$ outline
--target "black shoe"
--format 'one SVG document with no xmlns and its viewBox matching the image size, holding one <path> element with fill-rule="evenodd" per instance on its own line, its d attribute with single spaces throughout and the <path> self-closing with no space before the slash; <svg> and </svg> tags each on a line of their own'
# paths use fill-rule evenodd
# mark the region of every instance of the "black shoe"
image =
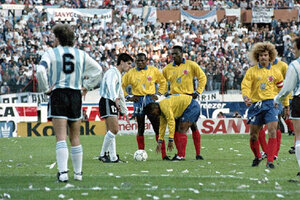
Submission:
<svg viewBox="0 0 300 200">
<path fill-rule="evenodd" d="M 274 160 L 278 160 L 278 156 L 274 156 Z"/>
<path fill-rule="evenodd" d="M 110 162 L 110 158 L 108 154 L 108 153 L 105 152 L 104 156 L 99 156 L 98 160 L 99 159 L 101 161 L 105 163 L 109 163 Z"/>
<path fill-rule="evenodd" d="M 261 158 L 257 158 L 257 157 L 253 160 L 252 167 L 255 167 L 259 165 L 259 163 L 263 160 Z"/>
<path fill-rule="evenodd" d="M 266 168 L 274 169 L 275 167 L 273 163 L 272 162 L 268 162 L 266 166 Z"/>
<path fill-rule="evenodd" d="M 288 180 L 288 182 L 292 182 L 295 183 L 296 181 L 296 183 L 300 182 L 300 172 L 298 172 L 296 176 L 297 176 L 297 179 L 292 179 Z"/>
<path fill-rule="evenodd" d="M 288 131 L 289 136 L 294 136 L 296 134 L 292 131 Z"/>
<path fill-rule="evenodd" d="M 172 159 L 172 161 L 183 161 L 186 159 L 182 157 L 181 157 L 176 154 L 175 155 Z"/>
<path fill-rule="evenodd" d="M 119 155 L 117 155 L 117 160 L 113 161 L 109 161 L 112 163 L 127 163 L 127 161 L 124 161 L 119 158 Z"/>
<path fill-rule="evenodd" d="M 289 151 L 290 154 L 295 154 L 295 148 L 296 147 L 292 146 Z"/>
<path fill-rule="evenodd" d="M 204 159 L 201 155 L 197 155 L 196 158 L 196 160 L 204 160 Z"/>
<path fill-rule="evenodd" d="M 262 151 L 263 152 L 259 152 L 261 153 L 261 158 L 262 160 L 266 158 L 267 158 L 267 154 L 266 153 Z"/>
<path fill-rule="evenodd" d="M 63 171 L 65 172 L 58 172 L 57 175 L 58 182 L 68 182 L 68 171 Z"/>
<path fill-rule="evenodd" d="M 161 159 L 164 160 L 170 161 L 171 159 L 168 157 L 170 156 L 166 156 Z"/>
</svg>

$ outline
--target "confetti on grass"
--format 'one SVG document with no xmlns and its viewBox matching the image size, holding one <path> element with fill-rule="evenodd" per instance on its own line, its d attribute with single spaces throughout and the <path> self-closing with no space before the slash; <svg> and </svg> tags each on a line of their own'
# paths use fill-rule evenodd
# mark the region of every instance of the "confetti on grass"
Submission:
<svg viewBox="0 0 300 200">
<path fill-rule="evenodd" d="M 88 196 L 88 193 L 86 191 L 85 193 L 81 193 L 82 196 Z"/>
<path fill-rule="evenodd" d="M 183 170 L 182 173 L 189 173 L 189 170 L 187 169 L 185 170 Z"/>
<path fill-rule="evenodd" d="M 168 169 L 165 171 L 169 172 L 173 172 L 173 169 Z"/>
<path fill-rule="evenodd" d="M 51 189 L 47 187 L 45 187 L 45 191 L 51 191 Z"/>
<path fill-rule="evenodd" d="M 281 194 L 277 194 L 275 195 L 279 198 L 286 198 Z"/>
<path fill-rule="evenodd" d="M 58 198 L 64 199 L 65 197 L 65 195 L 64 194 L 60 194 L 59 193 Z"/>
</svg>

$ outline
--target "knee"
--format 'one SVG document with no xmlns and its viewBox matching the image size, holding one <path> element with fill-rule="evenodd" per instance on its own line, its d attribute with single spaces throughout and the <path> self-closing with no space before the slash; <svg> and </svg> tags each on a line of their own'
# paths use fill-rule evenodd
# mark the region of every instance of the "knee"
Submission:
<svg viewBox="0 0 300 200">
<path fill-rule="evenodd" d="M 119 130 L 117 129 L 119 128 L 113 128 L 108 131 L 112 132 L 115 136 L 117 134 Z"/>
<path fill-rule="evenodd" d="M 191 128 L 192 132 L 196 131 L 198 128 L 197 129 L 197 124 L 195 123 L 194 122 L 191 126 Z"/>
</svg>

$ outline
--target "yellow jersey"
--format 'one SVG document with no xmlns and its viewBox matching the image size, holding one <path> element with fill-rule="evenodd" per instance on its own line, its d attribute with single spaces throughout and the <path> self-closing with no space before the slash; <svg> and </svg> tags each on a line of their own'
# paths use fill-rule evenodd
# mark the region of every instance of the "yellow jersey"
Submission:
<svg viewBox="0 0 300 200">
<path fill-rule="evenodd" d="M 168 124 L 169 132 L 169 138 L 174 138 L 175 128 L 175 119 L 181 117 L 184 112 L 186 109 L 190 104 L 192 100 L 192 97 L 188 95 L 180 94 L 176 94 L 174 95 L 168 96 L 168 97 L 160 101 L 159 104 L 161 112 L 160 118 L 159 139 L 162 140 L 164 139 L 166 128 Z"/>
<path fill-rule="evenodd" d="M 142 96 L 147 95 L 151 95 L 156 93 L 156 90 L 155 83 L 159 84 L 159 88 L 158 91 L 161 95 L 167 92 L 167 83 L 161 72 L 155 67 L 153 66 L 146 66 L 145 69 L 140 69 L 137 67 L 133 68 L 123 75 L 122 80 L 122 86 L 124 93 L 125 98 L 128 94 L 126 90 L 124 89 L 128 86 L 131 85 L 132 89 L 132 94 L 135 95 Z"/>
<path fill-rule="evenodd" d="M 169 83 L 170 85 L 170 93 L 173 94 L 190 94 L 194 93 L 195 89 L 200 95 L 202 93 L 205 87 L 207 80 L 205 73 L 203 71 L 199 65 L 195 62 L 188 60 L 184 60 L 178 67 L 174 62 L 167 65 L 163 70 L 163 75 Z M 194 89 L 194 78 L 197 78 L 199 83 L 198 88 Z"/>
<path fill-rule="evenodd" d="M 273 61 L 273 66 L 274 66 L 278 69 L 280 70 L 281 74 L 282 74 L 284 79 L 285 79 L 287 70 L 288 68 L 288 66 L 285 62 L 281 61 L 277 60 L 279 59 L 275 59 L 274 63 Z M 292 98 L 291 92 L 288 96 L 289 99 L 293 99 Z"/>
<path fill-rule="evenodd" d="M 251 99 L 252 103 L 256 103 L 256 102 L 270 99 L 274 99 L 274 98 L 278 93 L 283 86 L 283 77 L 281 73 L 277 68 L 272 65 L 271 67 L 270 63 L 268 67 L 263 67 L 259 65 L 256 65 L 248 69 L 243 80 L 241 84 L 241 88 L 243 97 L 247 96 Z M 283 102 L 284 107 L 289 105 L 289 103 L 287 97 Z"/>
</svg>

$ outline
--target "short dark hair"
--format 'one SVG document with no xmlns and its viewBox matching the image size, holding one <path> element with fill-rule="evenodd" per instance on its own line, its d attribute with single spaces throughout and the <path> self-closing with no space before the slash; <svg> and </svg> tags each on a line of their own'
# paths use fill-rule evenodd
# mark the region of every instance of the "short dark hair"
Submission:
<svg viewBox="0 0 300 200">
<path fill-rule="evenodd" d="M 133 63 L 133 59 L 129 54 L 125 53 L 120 53 L 122 54 L 119 54 L 117 61 L 117 65 L 120 65 L 121 61 L 125 62 L 132 61 Z"/>
<path fill-rule="evenodd" d="M 172 49 L 177 49 L 181 52 L 183 52 L 183 50 L 181 46 L 177 45 L 175 45 L 175 47 L 174 45 Z"/>
<path fill-rule="evenodd" d="M 145 57 L 147 60 L 147 57 L 145 53 L 139 53 L 135 56 L 138 57 Z"/>
<path fill-rule="evenodd" d="M 293 41 L 296 45 L 297 49 L 300 50 L 300 37 L 298 37 L 293 40 Z"/>
<path fill-rule="evenodd" d="M 144 111 L 146 115 L 151 115 L 153 110 L 158 107 L 159 109 L 159 104 L 154 102 L 152 102 L 148 104 L 146 105 L 148 106 L 144 107 Z"/>
<path fill-rule="evenodd" d="M 60 45 L 65 46 L 71 46 L 71 48 L 74 44 L 75 34 L 74 36 L 74 31 L 70 25 L 66 24 L 58 24 L 54 26 L 52 30 L 55 36 L 58 40 L 60 44 Z"/>
</svg>

